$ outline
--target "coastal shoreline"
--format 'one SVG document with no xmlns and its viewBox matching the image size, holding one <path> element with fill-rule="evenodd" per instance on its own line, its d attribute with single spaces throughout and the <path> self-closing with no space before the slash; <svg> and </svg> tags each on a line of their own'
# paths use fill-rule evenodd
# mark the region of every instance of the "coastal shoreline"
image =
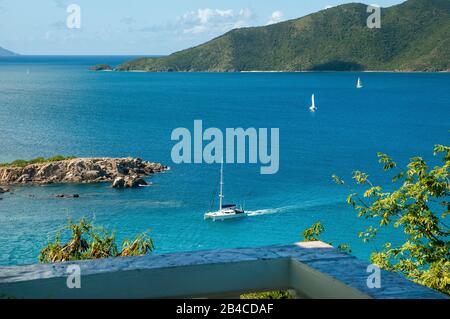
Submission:
<svg viewBox="0 0 450 319">
<path fill-rule="evenodd" d="M 410 73 L 419 74 L 443 74 L 450 73 L 450 70 L 444 71 L 231 71 L 170 71 L 172 72 L 164 71 L 155 71 L 133 70 L 126 71 L 118 70 L 103 70 L 99 71 L 93 71 L 96 72 L 106 72 L 129 73 L 209 73 L 213 74 L 218 73 L 216 74 L 237 73 L 383 73 L 406 74 Z"/>
<path fill-rule="evenodd" d="M 113 182 L 113 187 L 118 188 L 133 188 L 148 184 L 142 178 L 168 170 L 168 167 L 161 164 L 145 161 L 139 158 L 115 158 L 96 158 L 75 158 L 58 161 L 30 164 L 23 166 L 8 166 L 0 167 L 0 186 L 7 187 L 13 186 L 36 185 L 61 184 L 88 184 L 108 182 Z"/>
<path fill-rule="evenodd" d="M 113 68 L 112 70 L 89 70 L 95 72 L 107 72 L 130 73 L 209 73 L 213 74 L 240 73 L 382 73 L 405 74 L 445 74 L 450 73 L 450 70 L 436 71 L 425 71 L 403 70 L 348 70 L 344 71 L 336 70 L 310 70 L 298 71 L 276 70 L 258 70 L 236 71 L 157 71 L 135 70 L 118 70 Z"/>
</svg>

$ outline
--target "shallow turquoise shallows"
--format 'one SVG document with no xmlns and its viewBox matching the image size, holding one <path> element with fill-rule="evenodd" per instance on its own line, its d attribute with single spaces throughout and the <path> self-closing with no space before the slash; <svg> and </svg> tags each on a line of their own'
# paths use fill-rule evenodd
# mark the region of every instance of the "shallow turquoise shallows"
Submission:
<svg viewBox="0 0 450 319">
<path fill-rule="evenodd" d="M 87 66 L 105 62 L 115 65 L 130 57 L 16 57 L 0 59 L 0 162 L 59 154 L 80 156 L 137 157 L 166 164 L 172 168 L 169 172 L 151 177 L 152 187 L 118 191 L 107 185 L 58 185 L 14 188 L 13 194 L 1 195 L 0 208 L 0 265 L 36 263 L 40 248 L 69 220 L 95 216 L 95 224 L 116 232 L 119 241 L 150 228 L 158 253 L 233 247 L 246 247 L 297 242 L 301 239 L 301 231 L 320 220 L 326 229 L 322 240 L 335 244 L 348 243 L 356 256 L 366 259 L 386 241 L 397 242 L 402 239 L 401 230 L 387 230 L 381 233 L 377 241 L 364 245 L 357 234 L 367 226 L 345 202 L 349 190 L 334 184 L 330 175 L 336 174 L 349 179 L 352 171 L 359 169 L 369 172 L 372 182 L 391 188 L 389 180 L 377 162 L 376 152 L 388 153 L 403 166 L 411 156 L 420 155 L 434 164 L 439 163 L 432 156 L 434 143 L 449 144 L 450 114 L 450 74 L 336 73 L 139 73 L 89 72 Z M 252 213 L 248 218 L 224 222 L 207 222 L 202 219 L 204 212 L 217 205 L 219 165 L 174 165 L 170 156 L 172 147 L 171 132 L 178 127 L 192 128 L 195 119 L 202 119 L 204 127 L 234 128 L 280 128 L 280 171 L 274 175 L 259 175 L 259 165 L 225 165 L 225 201 L 241 203 Z M 55 199 L 54 194 L 80 194 L 80 199 Z M 316 98 L 317 113 L 312 114 L 308 111 L 313 93 Z M 362 79 L 365 88 L 356 90 L 357 77 Z"/>
</svg>

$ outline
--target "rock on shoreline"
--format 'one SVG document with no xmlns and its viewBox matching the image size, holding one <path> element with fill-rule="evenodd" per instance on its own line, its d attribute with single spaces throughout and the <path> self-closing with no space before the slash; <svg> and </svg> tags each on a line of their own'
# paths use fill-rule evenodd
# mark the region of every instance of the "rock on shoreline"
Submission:
<svg viewBox="0 0 450 319">
<path fill-rule="evenodd" d="M 88 183 L 113 182 L 118 178 L 122 178 L 128 181 L 136 181 L 125 183 L 124 187 L 137 187 L 142 177 L 149 176 L 155 173 L 164 171 L 168 168 L 161 164 L 144 161 L 139 158 L 78 158 L 48 163 L 33 164 L 23 167 L 4 167 L 0 168 L 0 185 L 42 185 L 56 183 Z"/>
<path fill-rule="evenodd" d="M 7 193 L 10 191 L 9 189 L 4 187 L 0 187 L 0 194 Z"/>
<path fill-rule="evenodd" d="M 113 71 L 113 69 L 110 65 L 106 64 L 99 64 L 92 66 L 88 69 L 91 71 Z"/>
</svg>

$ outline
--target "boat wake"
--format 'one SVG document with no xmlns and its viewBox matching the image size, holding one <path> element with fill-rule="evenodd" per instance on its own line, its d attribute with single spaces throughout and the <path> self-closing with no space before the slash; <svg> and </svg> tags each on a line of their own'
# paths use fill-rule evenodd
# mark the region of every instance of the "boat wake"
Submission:
<svg viewBox="0 0 450 319">
<path fill-rule="evenodd" d="M 246 211 L 247 215 L 247 216 L 252 217 L 272 214 L 281 213 L 288 210 L 295 208 L 294 206 L 284 206 L 286 207 L 273 208 L 269 209 L 265 209 L 253 211 Z"/>
<path fill-rule="evenodd" d="M 282 207 L 266 209 L 251 211 L 250 210 L 246 211 L 248 217 L 252 217 L 264 215 L 274 214 L 281 213 L 296 211 L 302 211 L 306 210 L 317 209 L 325 205 L 327 206 L 334 203 L 341 203 L 341 201 L 336 201 L 332 199 L 327 200 L 329 201 L 323 202 L 322 200 L 318 201 L 317 200 L 305 201 L 300 204 L 282 206 Z"/>
</svg>

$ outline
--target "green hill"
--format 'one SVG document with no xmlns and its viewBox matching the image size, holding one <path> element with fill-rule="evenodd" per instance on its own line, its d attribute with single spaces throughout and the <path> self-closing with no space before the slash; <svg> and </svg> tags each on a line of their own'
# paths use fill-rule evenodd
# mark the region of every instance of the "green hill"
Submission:
<svg viewBox="0 0 450 319">
<path fill-rule="evenodd" d="M 262 71 L 266 70 L 289 71 L 320 70 L 387 70 L 410 71 L 437 71 L 450 70 L 450 0 L 410 0 L 398 5 L 382 9 L 381 29 L 369 29 L 366 22 L 369 15 L 366 5 L 353 3 L 331 8 L 297 19 L 263 27 L 243 28 L 233 30 L 202 45 L 175 53 L 169 56 L 157 58 L 142 58 L 131 61 L 119 66 L 116 70 L 169 71 Z"/>
<path fill-rule="evenodd" d="M 11 51 L 5 49 L 1 47 L 0 48 L 0 56 L 14 56 L 19 55 Z"/>
</svg>

